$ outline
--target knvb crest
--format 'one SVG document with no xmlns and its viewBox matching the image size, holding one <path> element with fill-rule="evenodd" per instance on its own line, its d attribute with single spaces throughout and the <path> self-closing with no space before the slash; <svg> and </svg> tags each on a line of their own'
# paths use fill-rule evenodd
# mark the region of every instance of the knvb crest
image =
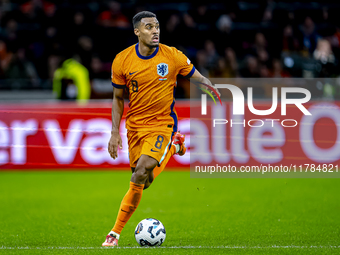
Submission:
<svg viewBox="0 0 340 255">
<path fill-rule="evenodd" d="M 165 77 L 168 73 L 168 65 L 165 63 L 161 63 L 157 65 L 157 74 L 163 77 Z"/>
</svg>

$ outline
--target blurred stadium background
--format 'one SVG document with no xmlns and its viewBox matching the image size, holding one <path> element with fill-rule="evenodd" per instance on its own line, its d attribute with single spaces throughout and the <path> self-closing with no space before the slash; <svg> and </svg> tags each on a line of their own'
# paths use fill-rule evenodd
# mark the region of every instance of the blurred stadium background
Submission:
<svg viewBox="0 0 340 255">
<path fill-rule="evenodd" d="M 116 161 L 111 160 L 106 150 L 110 135 L 112 90 L 110 79 L 111 64 L 116 54 L 137 41 L 132 29 L 131 20 L 138 11 L 149 10 L 157 14 L 161 27 L 160 43 L 176 47 L 185 53 L 204 76 L 216 78 L 319 78 L 312 90 L 313 103 L 321 100 L 333 103 L 333 107 L 338 111 L 340 93 L 339 70 L 340 47 L 340 3 L 333 1 L 202 1 L 188 2 L 130 1 L 50 0 L 14 1 L 2 0 L 0 6 L 0 252 L 14 253 L 21 252 L 15 247 L 25 247 L 21 253 L 37 253 L 52 246 L 58 247 L 51 254 L 75 253 L 72 249 L 88 249 L 86 253 L 98 253 L 98 249 L 113 222 L 113 217 L 126 190 L 130 176 L 123 119 L 121 126 L 124 148 Z M 339 248 L 339 179 L 189 179 L 189 156 L 181 157 L 176 156 L 169 163 L 169 167 L 145 194 L 140 206 L 127 225 L 121 245 L 127 247 L 135 246 L 133 232 L 136 225 L 142 218 L 151 217 L 159 218 L 167 228 L 168 238 L 164 245 L 189 249 L 168 251 L 176 254 L 223 253 L 223 245 L 242 255 L 246 247 L 251 254 L 307 253 L 336 253 Z M 315 130 L 322 136 L 315 137 L 314 146 L 325 155 L 329 149 L 337 158 L 332 163 L 339 164 L 339 114 L 326 110 L 318 117 L 324 120 Z M 289 145 L 284 148 L 284 163 L 313 161 L 318 150 L 306 156 L 306 149 L 299 146 L 299 134 L 297 130 L 291 131 L 279 130 Z M 179 77 L 176 93 L 180 130 L 189 134 L 190 103 L 189 81 Z M 255 96 L 260 99 L 271 99 L 271 91 L 267 84 L 260 88 Z M 83 91 L 82 99 L 91 99 L 86 103 L 76 102 L 77 92 L 73 84 Z M 260 164 L 261 159 L 255 159 L 254 154 L 248 153 L 251 164 Z M 239 136 L 247 142 L 248 126 L 245 132 L 241 130 L 235 137 Z M 300 119 L 302 114 L 297 109 L 294 114 Z M 234 149 L 249 150 L 247 146 Z M 242 163 L 242 158 L 231 162 Z"/>
<path fill-rule="evenodd" d="M 71 57 L 78 61 L 88 70 L 91 87 L 91 98 L 111 98 L 112 90 L 109 80 L 111 63 L 116 54 L 137 41 L 132 29 L 131 20 L 135 13 L 142 10 L 149 10 L 156 13 L 161 25 L 161 43 L 176 47 L 184 52 L 192 61 L 201 73 L 208 77 L 338 77 L 340 73 L 338 66 L 340 54 L 340 22 L 338 18 L 340 4 L 335 1 L 301 1 L 293 3 L 289 1 L 212 1 L 208 3 L 204 1 L 187 2 L 183 1 L 168 2 L 160 4 L 156 1 L 125 1 L 120 3 L 113 1 L 52 1 L 35 0 L 29 1 L 11 1 L 3 0 L 0 4 L 0 93 L 1 100 L 15 99 L 21 95 L 25 98 L 56 98 L 51 92 L 55 72 L 65 59 Z M 189 98 L 190 94 L 186 82 L 180 79 L 176 97 L 181 98 Z"/>
</svg>

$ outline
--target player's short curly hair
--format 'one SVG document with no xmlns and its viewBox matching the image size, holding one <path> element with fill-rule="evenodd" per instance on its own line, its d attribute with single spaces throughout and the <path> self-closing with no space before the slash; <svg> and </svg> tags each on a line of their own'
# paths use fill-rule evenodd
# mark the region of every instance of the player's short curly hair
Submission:
<svg viewBox="0 0 340 255">
<path fill-rule="evenodd" d="M 149 18 L 154 17 L 156 18 L 156 15 L 154 13 L 147 11 L 143 11 L 138 13 L 133 17 L 133 27 L 136 28 L 139 26 L 141 19 L 145 18 Z"/>
</svg>

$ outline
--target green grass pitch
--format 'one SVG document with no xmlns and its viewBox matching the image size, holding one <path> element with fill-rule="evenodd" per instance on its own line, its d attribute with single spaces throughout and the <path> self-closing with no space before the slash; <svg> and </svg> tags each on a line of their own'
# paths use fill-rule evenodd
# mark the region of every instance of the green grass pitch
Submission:
<svg viewBox="0 0 340 255">
<path fill-rule="evenodd" d="M 122 232 L 118 249 L 101 248 L 101 244 L 112 227 L 122 198 L 128 189 L 131 174 L 127 171 L 99 171 L 23 172 L 0 172 L 0 254 L 189 254 L 340 254 L 340 179 L 192 179 L 189 172 L 163 172 L 148 189 L 144 191 L 142 200 L 138 208 Z M 138 222 L 147 217 L 159 219 L 165 226 L 167 234 L 164 244 L 158 248 L 139 248 L 134 238 L 134 230 Z"/>
</svg>

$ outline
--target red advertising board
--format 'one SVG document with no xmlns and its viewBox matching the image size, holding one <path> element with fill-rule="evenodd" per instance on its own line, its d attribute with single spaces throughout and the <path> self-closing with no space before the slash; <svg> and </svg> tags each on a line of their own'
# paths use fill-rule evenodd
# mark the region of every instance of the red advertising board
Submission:
<svg viewBox="0 0 340 255">
<path fill-rule="evenodd" d="M 312 102 L 305 105 L 313 116 L 305 116 L 298 108 L 293 106 L 287 110 L 287 116 L 281 116 L 279 107 L 271 116 L 261 117 L 246 111 L 244 118 L 231 117 L 232 103 L 226 103 L 222 106 L 209 105 L 208 110 L 211 118 L 204 119 L 194 118 L 190 119 L 190 111 L 201 111 L 200 105 L 190 105 L 188 101 L 176 102 L 176 108 L 179 118 L 178 128 L 182 133 L 187 134 L 187 143 L 192 153 L 191 161 L 210 163 L 231 163 L 235 165 L 270 163 L 274 164 L 327 163 L 340 163 L 340 103 L 326 103 Z M 86 168 L 129 169 L 125 123 L 123 118 L 120 129 L 123 141 L 123 149 L 116 160 L 111 159 L 107 151 L 107 145 L 110 137 L 111 123 L 111 102 L 82 104 L 72 103 L 18 104 L 0 105 L 0 169 L 53 169 Z M 168 167 L 188 167 L 190 163 L 190 152 L 183 157 L 175 156 L 168 163 Z M 255 105 L 259 109 L 267 109 L 271 107 L 270 102 Z M 213 126 L 213 119 L 218 119 L 222 122 Z M 294 122 L 286 119 L 293 119 L 298 123 L 293 128 Z M 229 126 L 232 119 L 234 126 Z M 256 127 L 263 123 L 263 128 Z M 203 141 L 200 137 L 206 137 Z"/>
<path fill-rule="evenodd" d="M 125 123 L 124 119 L 122 120 L 120 130 L 123 142 L 123 150 L 119 152 L 119 157 L 115 160 L 111 159 L 107 151 L 107 145 L 110 137 L 111 125 L 111 103 L 92 103 L 86 104 L 66 103 L 1 105 L 0 112 L 0 169 L 20 169 L 89 168 L 93 167 L 108 168 L 122 168 L 129 169 Z M 177 111 L 180 116 L 179 121 L 189 117 L 188 104 L 178 103 Z M 176 156 L 167 164 L 171 167 L 182 166 L 187 166 L 176 161 Z M 126 105 L 124 115 L 126 114 L 127 107 Z"/>
</svg>

